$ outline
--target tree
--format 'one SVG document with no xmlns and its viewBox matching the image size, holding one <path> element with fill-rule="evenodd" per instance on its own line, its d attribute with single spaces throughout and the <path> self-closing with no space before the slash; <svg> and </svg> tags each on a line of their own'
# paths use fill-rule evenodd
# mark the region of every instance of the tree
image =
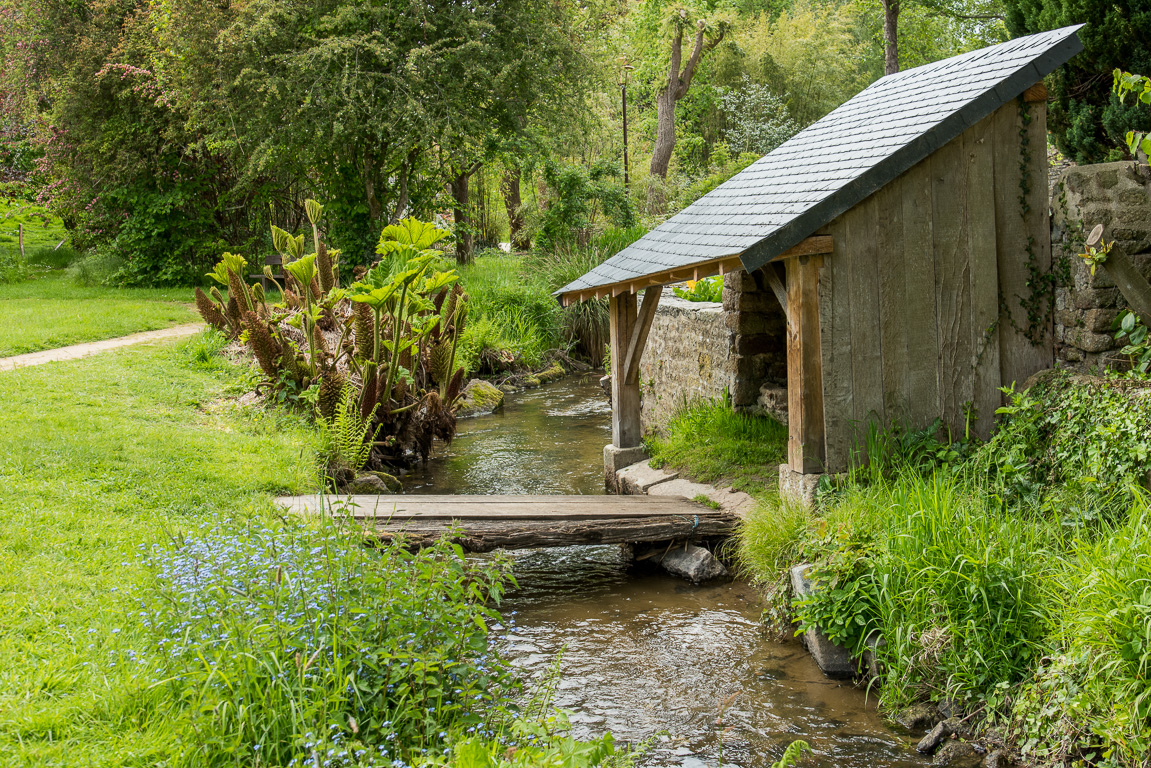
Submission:
<svg viewBox="0 0 1151 768">
<path fill-rule="evenodd" d="M 1098 162 L 1108 159 L 1119 159 L 1127 154 L 1124 138 L 1128 131 L 1151 129 L 1151 117 L 1129 101 L 1124 105 L 1111 90 L 1111 72 L 1115 69 L 1151 73 L 1151 0 L 1006 0 L 1007 24 L 1012 35 L 1018 36 L 1085 22 L 1086 26 L 1078 32 L 1085 49 L 1048 78 L 1048 128 L 1063 154 L 1081 163 Z"/>
<path fill-rule="evenodd" d="M 884 71 L 885 76 L 899 72 L 898 33 L 898 18 L 900 10 L 900 0 L 882 0 L 884 15 L 884 40 L 885 44 L 884 59 L 885 66 Z"/>
<path fill-rule="evenodd" d="M 672 36 L 667 78 L 661 85 L 656 97 L 657 117 L 657 131 L 650 169 L 651 174 L 666 178 L 670 161 L 675 147 L 675 104 L 687 95 L 702 57 L 721 42 L 727 31 L 727 24 L 722 22 L 710 26 L 705 18 L 694 19 L 694 37 L 691 51 L 685 65 L 682 60 L 685 31 L 693 27 L 693 16 L 687 8 L 681 7 L 673 10 L 670 16 Z"/>
</svg>

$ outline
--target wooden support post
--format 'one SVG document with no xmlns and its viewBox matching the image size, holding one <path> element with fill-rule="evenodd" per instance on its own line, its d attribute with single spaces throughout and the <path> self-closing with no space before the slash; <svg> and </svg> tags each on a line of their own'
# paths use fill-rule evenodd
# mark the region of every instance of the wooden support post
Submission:
<svg viewBox="0 0 1151 768">
<path fill-rule="evenodd" d="M 635 293 L 626 292 L 610 297 L 610 334 L 612 401 L 612 444 L 619 449 L 638 447 L 641 443 L 640 406 L 640 393 L 638 381 L 628 384 L 625 378 L 630 343 L 637 324 L 637 297 Z"/>
<path fill-rule="evenodd" d="M 637 384 L 639 380 L 639 366 L 646 345 L 647 339 L 658 305 L 664 286 L 654 286 L 645 290 L 644 300 L 638 314 L 637 321 L 632 330 L 629 341 L 626 362 L 624 369 L 624 379 L 627 384 Z"/>
<path fill-rule="evenodd" d="M 818 282 L 822 255 L 791 257 L 786 262 L 786 282 L 788 310 L 787 348 L 788 368 L 788 465 L 793 472 L 811 474 L 823 472 L 825 465 L 825 442 Z"/>
</svg>

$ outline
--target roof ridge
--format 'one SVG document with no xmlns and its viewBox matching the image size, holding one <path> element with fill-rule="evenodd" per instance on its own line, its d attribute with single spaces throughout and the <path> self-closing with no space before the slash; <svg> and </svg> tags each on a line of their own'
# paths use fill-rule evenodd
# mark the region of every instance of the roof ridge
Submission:
<svg viewBox="0 0 1151 768">
<path fill-rule="evenodd" d="M 558 295 L 629 281 L 655 273 L 739 254 L 746 270 L 754 270 L 790 248 L 872 194 L 968 128 L 1026 90 L 1083 49 L 1076 34 L 1081 24 L 1018 38 L 880 78 L 859 93 L 664 222 L 636 242 L 559 291 Z"/>
</svg>

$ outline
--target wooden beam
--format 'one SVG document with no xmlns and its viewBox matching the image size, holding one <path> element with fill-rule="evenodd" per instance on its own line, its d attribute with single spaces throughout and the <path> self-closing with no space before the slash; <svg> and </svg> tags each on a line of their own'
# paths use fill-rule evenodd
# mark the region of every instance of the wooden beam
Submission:
<svg viewBox="0 0 1151 768">
<path fill-rule="evenodd" d="M 787 332 L 788 384 L 788 464 L 791 470 L 800 473 L 820 473 L 825 467 L 825 438 L 820 337 L 819 274 L 822 263 L 822 255 L 792 257 L 786 261 L 787 298 L 791 320 Z"/>
<path fill-rule="evenodd" d="M 633 330 L 637 324 L 637 294 L 626 292 L 611 296 L 609 310 L 612 396 L 612 444 L 618 448 L 638 447 L 641 443 L 640 404 L 639 383 L 627 383 L 624 375 Z"/>
<path fill-rule="evenodd" d="M 787 320 L 789 326 L 791 322 L 786 289 L 780 279 L 773 265 L 769 264 L 763 268 L 768 283 L 780 304 Z"/>
<path fill-rule="evenodd" d="M 1023 98 L 1026 103 L 1033 103 L 1046 102 L 1048 99 L 1048 92 L 1044 83 L 1041 81 L 1025 90 Z"/>
<path fill-rule="evenodd" d="M 739 255 L 735 254 L 691 265 L 674 267 L 652 274 L 619 282 L 571 292 L 561 296 L 561 302 L 565 306 L 595 297 L 615 296 L 659 285 L 666 285 L 688 279 L 699 279 L 744 269 Z M 833 238 L 828 235 L 815 235 L 808 238 L 772 260 L 780 261 L 799 256 L 829 254 L 833 252 Z"/>
<path fill-rule="evenodd" d="M 633 329 L 629 343 L 624 375 L 625 382 L 630 385 L 638 383 L 640 361 L 646 345 L 648 336 L 664 286 L 654 286 L 646 290 L 644 300 L 639 310 L 637 322 Z"/>
</svg>

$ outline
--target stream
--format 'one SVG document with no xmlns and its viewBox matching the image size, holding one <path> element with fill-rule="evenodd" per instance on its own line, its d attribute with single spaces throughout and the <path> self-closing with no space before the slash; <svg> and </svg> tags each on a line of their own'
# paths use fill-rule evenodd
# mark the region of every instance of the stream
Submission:
<svg viewBox="0 0 1151 768">
<path fill-rule="evenodd" d="M 800 765 L 842 768 L 924 766 L 930 762 L 913 751 L 911 737 L 888 728 L 876 712 L 875 697 L 848 683 L 827 679 L 797 641 L 769 640 L 761 625 L 762 600 L 754 587 L 743 581 L 697 587 L 660 572 L 630 566 L 614 545 L 513 551 L 518 589 L 509 593 L 500 609 L 505 618 L 503 653 L 531 679 L 541 679 L 562 650 L 562 677 L 553 703 L 572 712 L 573 736 L 588 737 L 611 730 L 617 742 L 639 742 L 658 733 L 665 734 L 643 764 L 692 768 L 721 765 L 768 768 L 793 739 L 806 739 L 814 750 Z M 597 375 L 569 377 L 549 386 L 508 396 L 501 413 L 460 421 L 457 438 L 422 469 L 403 478 L 408 493 L 513 494 L 602 494 L 602 447 L 610 441 L 610 406 L 599 388 Z"/>
</svg>

